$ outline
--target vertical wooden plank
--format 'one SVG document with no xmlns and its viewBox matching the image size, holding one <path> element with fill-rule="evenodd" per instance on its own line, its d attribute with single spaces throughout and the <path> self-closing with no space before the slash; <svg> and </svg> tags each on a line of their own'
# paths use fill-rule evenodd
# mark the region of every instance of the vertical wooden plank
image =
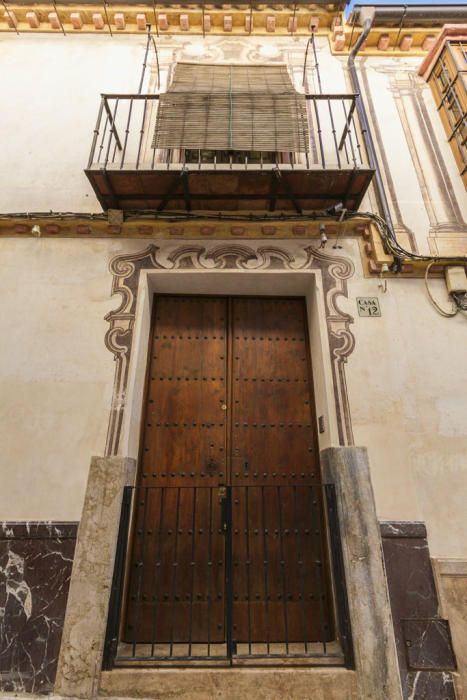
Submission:
<svg viewBox="0 0 467 700">
<path fill-rule="evenodd" d="M 233 499 L 240 502 L 234 512 L 233 549 L 237 560 L 235 586 L 239 596 L 234 606 L 234 622 L 237 626 L 237 641 L 244 645 L 250 642 L 264 644 L 264 651 L 281 642 L 281 653 L 291 652 L 292 645 L 300 644 L 300 652 L 306 652 L 305 643 L 329 638 L 331 623 L 327 599 L 326 566 L 323 531 L 324 525 L 320 504 L 313 504 L 315 520 L 311 521 L 312 502 L 308 498 L 310 486 L 314 486 L 314 498 L 321 499 L 316 427 L 305 299 L 289 298 L 285 299 L 236 297 L 232 302 L 232 470 Z M 246 508 L 246 488 L 250 494 L 248 512 Z"/>
<path fill-rule="evenodd" d="M 155 302 L 142 439 L 138 490 L 147 503 L 138 509 L 134 532 L 124 638 L 136 643 L 151 642 L 153 651 L 156 644 L 169 644 L 168 653 L 177 653 L 176 644 L 187 644 L 183 652 L 187 655 L 190 643 L 222 641 L 224 632 L 224 599 L 223 582 L 225 538 L 220 529 L 220 511 L 215 487 L 226 480 L 227 452 L 227 299 L 218 297 L 156 296 Z M 161 505 L 163 501 L 164 509 L 161 526 Z M 145 526 L 141 522 L 145 507 Z"/>
</svg>

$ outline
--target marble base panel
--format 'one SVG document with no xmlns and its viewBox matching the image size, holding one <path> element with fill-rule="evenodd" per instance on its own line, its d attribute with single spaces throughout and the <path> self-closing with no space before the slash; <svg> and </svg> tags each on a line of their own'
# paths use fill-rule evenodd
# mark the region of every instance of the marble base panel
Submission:
<svg viewBox="0 0 467 700">
<path fill-rule="evenodd" d="M 452 646 L 449 623 L 439 615 L 439 603 L 429 553 L 426 529 L 422 522 L 382 522 L 381 527 L 384 554 L 404 698 L 412 700 L 452 700 L 456 698 L 454 674 L 456 663 Z"/>
<path fill-rule="evenodd" d="M 293 668 L 295 669 L 199 669 L 195 670 L 183 669 L 117 669 L 102 673 L 99 696 L 114 697 L 149 698 L 156 700 L 220 700 L 304 700 L 309 698 L 315 700 L 358 700 L 355 673 L 342 669 L 330 670 Z"/>
<path fill-rule="evenodd" d="M 456 688 L 459 700 L 467 698 L 467 561 L 456 559 L 436 559 L 432 560 L 441 606 L 441 613 L 449 619 L 459 676 Z"/>
<path fill-rule="evenodd" d="M 76 522 L 0 522 L 0 692 L 5 693 L 47 693 L 52 690 L 55 679 L 78 526 Z"/>
</svg>

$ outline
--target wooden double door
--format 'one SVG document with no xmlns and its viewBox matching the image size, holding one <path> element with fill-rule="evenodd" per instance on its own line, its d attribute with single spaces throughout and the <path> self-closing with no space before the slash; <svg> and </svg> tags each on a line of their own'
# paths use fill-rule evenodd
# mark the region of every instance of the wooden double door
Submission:
<svg viewBox="0 0 467 700">
<path fill-rule="evenodd" d="M 305 300 L 301 298 L 177 296 L 155 297 L 134 529 L 123 639 L 137 643 L 224 643 L 229 636 L 234 643 L 284 643 L 326 641 L 332 637 L 317 442 Z"/>
</svg>

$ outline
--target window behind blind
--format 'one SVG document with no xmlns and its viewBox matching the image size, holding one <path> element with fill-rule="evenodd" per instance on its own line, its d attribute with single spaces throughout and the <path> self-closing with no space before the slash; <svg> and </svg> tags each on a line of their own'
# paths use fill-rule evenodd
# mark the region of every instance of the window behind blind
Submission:
<svg viewBox="0 0 467 700">
<path fill-rule="evenodd" d="M 285 65 L 263 66 L 253 65 L 219 65 L 178 63 L 175 68 L 173 80 L 167 92 L 161 93 L 153 143 L 153 147 L 160 149 L 187 149 L 273 152 L 302 152 L 307 150 L 309 138 L 305 97 L 295 90 Z"/>
</svg>

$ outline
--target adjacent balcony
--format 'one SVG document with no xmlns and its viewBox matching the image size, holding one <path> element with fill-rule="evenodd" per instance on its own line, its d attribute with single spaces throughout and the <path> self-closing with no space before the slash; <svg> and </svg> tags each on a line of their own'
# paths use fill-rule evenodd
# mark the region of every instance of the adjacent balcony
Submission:
<svg viewBox="0 0 467 700">
<path fill-rule="evenodd" d="M 250 118 L 257 124 L 252 147 L 213 148 L 211 138 L 189 143 L 189 147 L 175 148 L 159 147 L 161 130 L 171 131 L 170 104 L 164 101 L 168 93 L 155 94 L 103 94 L 101 101 L 86 173 L 104 210 L 111 208 L 127 211 L 184 212 L 295 213 L 321 211 L 340 202 L 349 210 L 357 210 L 370 183 L 374 172 L 369 163 L 364 134 L 358 121 L 355 94 L 299 94 L 301 133 L 292 150 L 283 146 L 292 143 L 284 126 L 284 106 L 287 96 L 274 95 L 268 112 L 260 117 L 277 128 L 277 150 L 270 150 L 262 141 L 254 105 L 249 97 L 246 122 L 234 127 L 248 133 Z M 180 127 L 178 112 L 173 112 L 173 128 L 179 132 L 185 130 L 185 123 Z M 222 117 L 219 121 L 219 129 L 224 131 L 231 128 Z M 208 119 L 206 109 L 198 115 L 200 120 Z M 190 94 L 185 94 L 179 103 L 190 99 Z M 186 135 L 180 141 L 187 144 Z"/>
</svg>

